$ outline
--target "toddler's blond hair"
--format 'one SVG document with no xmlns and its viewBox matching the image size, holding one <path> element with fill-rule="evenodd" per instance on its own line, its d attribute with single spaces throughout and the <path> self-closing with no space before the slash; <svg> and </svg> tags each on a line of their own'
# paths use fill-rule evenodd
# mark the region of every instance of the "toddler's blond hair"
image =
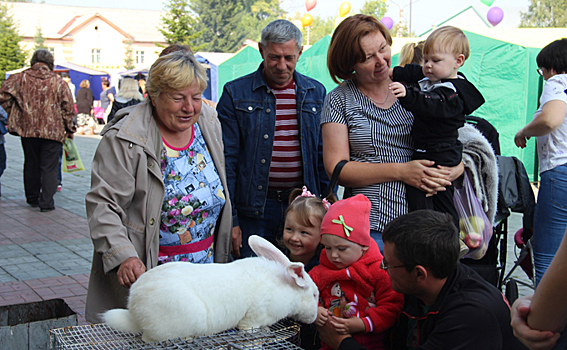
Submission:
<svg viewBox="0 0 567 350">
<path fill-rule="evenodd" d="M 451 53 L 455 55 L 463 54 L 466 60 L 470 55 L 470 47 L 468 39 L 461 29 L 453 26 L 444 26 L 433 31 L 426 40 L 423 49 L 423 53 L 426 55 L 435 52 Z"/>
</svg>

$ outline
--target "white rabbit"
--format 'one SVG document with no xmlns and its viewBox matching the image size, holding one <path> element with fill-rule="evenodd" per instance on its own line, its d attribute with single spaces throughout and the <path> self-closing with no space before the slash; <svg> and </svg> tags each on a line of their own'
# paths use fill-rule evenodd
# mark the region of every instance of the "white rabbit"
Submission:
<svg viewBox="0 0 567 350">
<path fill-rule="evenodd" d="M 249 245 L 258 256 L 239 260 L 225 264 L 194 264 L 187 262 L 175 262 L 163 264 L 143 274 L 131 287 L 128 303 L 128 309 L 113 309 L 102 314 L 102 318 L 110 327 L 127 332 L 143 332 L 142 339 L 148 343 L 168 339 L 213 334 L 233 328 L 245 329 L 270 325 L 288 316 L 305 323 L 313 323 L 316 319 L 319 293 L 317 287 L 305 271 L 302 263 L 293 263 L 279 250 L 266 240 L 258 236 L 250 236 Z"/>
</svg>

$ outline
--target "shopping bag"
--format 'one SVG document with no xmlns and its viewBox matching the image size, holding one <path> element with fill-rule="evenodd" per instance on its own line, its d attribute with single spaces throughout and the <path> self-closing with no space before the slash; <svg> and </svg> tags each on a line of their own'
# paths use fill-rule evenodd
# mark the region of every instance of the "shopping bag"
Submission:
<svg viewBox="0 0 567 350">
<path fill-rule="evenodd" d="M 456 184 L 454 190 L 454 204 L 459 216 L 459 225 L 460 237 L 469 249 L 468 253 L 464 255 L 465 258 L 480 259 L 484 256 L 493 233 L 493 229 L 489 219 L 484 211 L 481 203 L 475 194 L 474 190 L 466 171 L 464 171 L 464 178 L 460 187 Z"/>
<path fill-rule="evenodd" d="M 78 150 L 73 140 L 69 138 L 65 138 L 63 145 L 63 149 L 64 153 L 63 158 L 63 172 L 70 173 L 78 171 L 85 170 L 82 162 L 79 155 Z"/>
</svg>

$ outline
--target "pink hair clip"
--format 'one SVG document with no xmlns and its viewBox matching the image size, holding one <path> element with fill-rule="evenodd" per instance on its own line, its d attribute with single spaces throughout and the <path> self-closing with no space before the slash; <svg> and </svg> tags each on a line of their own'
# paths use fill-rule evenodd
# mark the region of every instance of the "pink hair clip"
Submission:
<svg viewBox="0 0 567 350">
<path fill-rule="evenodd" d="M 295 198 L 292 202 L 292 203 L 296 200 L 301 197 L 312 197 L 317 198 L 317 196 L 316 196 L 309 191 L 308 191 L 306 186 L 303 186 L 302 189 L 302 193 Z M 322 201 L 323 204 L 326 209 L 328 210 L 331 204 L 326 200 L 328 199 L 323 198 Z"/>
</svg>

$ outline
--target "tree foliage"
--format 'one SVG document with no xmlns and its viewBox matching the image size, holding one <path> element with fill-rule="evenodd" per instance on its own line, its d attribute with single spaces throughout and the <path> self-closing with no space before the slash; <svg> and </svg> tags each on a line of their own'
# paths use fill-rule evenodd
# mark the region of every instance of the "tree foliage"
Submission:
<svg viewBox="0 0 567 350">
<path fill-rule="evenodd" d="M 309 28 L 309 44 L 311 45 L 322 39 L 324 37 L 332 33 L 334 29 L 334 19 L 331 17 L 324 19 L 319 16 L 313 17 L 313 22 Z M 307 39 L 306 36 L 307 28 L 303 28 L 304 40 L 305 44 Z"/>
<path fill-rule="evenodd" d="M 361 9 L 360 8 L 360 13 L 362 14 L 374 16 L 379 19 L 380 19 L 384 16 L 388 9 L 388 5 L 386 4 L 384 0 L 366 0 Z"/>
<path fill-rule="evenodd" d="M 521 12 L 521 22 L 520 27 L 554 27 L 561 28 L 567 26 L 567 0 L 531 0 L 527 12 Z"/>
<path fill-rule="evenodd" d="M 40 49 L 44 49 L 48 48 L 44 45 L 45 39 L 43 36 L 41 27 L 39 24 L 36 28 L 36 32 L 34 38 L 35 45 L 34 46 L 34 51 Z"/>
<path fill-rule="evenodd" d="M 132 40 L 129 40 L 125 42 L 126 46 L 124 62 L 124 68 L 127 70 L 133 69 L 135 68 L 134 63 L 133 50 L 132 46 L 133 42 Z"/>
<path fill-rule="evenodd" d="M 240 42 L 244 40 L 246 32 L 243 33 L 238 27 L 244 15 L 244 10 L 243 1 L 221 0 L 191 0 L 191 10 L 198 15 L 197 27 L 202 34 L 197 41 L 200 45 L 204 46 L 205 51 L 234 52 L 239 46 Z"/>
<path fill-rule="evenodd" d="M 251 39 L 257 41 L 260 39 L 261 29 L 272 20 L 283 17 L 283 10 L 280 8 L 278 0 L 191 0 L 191 9 L 196 15 L 198 19 L 198 30 L 203 33 L 198 40 L 199 43 L 205 46 L 205 50 L 209 51 L 228 52 L 234 52 L 240 48 L 246 39 Z"/>
<path fill-rule="evenodd" d="M 188 44 L 195 52 L 200 50 L 203 47 L 196 44 L 202 33 L 196 30 L 198 21 L 195 18 L 189 11 L 190 9 L 188 0 L 170 0 L 165 6 L 167 13 L 161 17 L 162 25 L 158 29 L 164 37 L 167 44 Z"/>
<path fill-rule="evenodd" d="M 8 14 L 8 9 L 6 5 L 0 4 L 0 83 L 5 80 L 5 72 L 23 67 L 27 56 L 18 44 L 22 37 L 18 34 L 17 27 L 14 22 L 12 17 Z"/>
</svg>

